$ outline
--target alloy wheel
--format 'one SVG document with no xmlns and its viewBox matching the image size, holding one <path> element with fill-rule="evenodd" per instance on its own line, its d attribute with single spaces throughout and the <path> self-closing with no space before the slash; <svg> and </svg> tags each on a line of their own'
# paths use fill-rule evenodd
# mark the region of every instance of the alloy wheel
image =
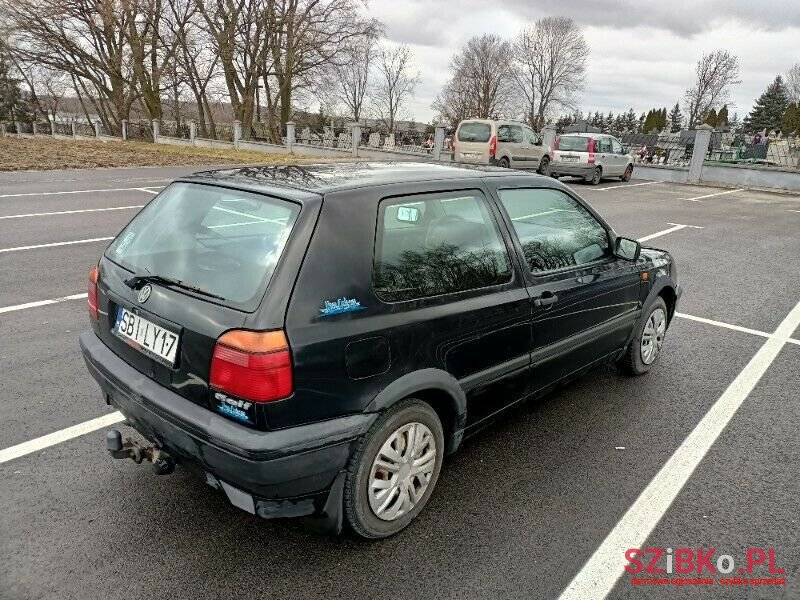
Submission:
<svg viewBox="0 0 800 600">
<path fill-rule="evenodd" d="M 660 351 L 663 345 L 666 328 L 666 316 L 664 312 L 661 308 L 657 308 L 649 316 L 643 331 L 641 338 L 641 357 L 644 364 L 648 365 L 654 362 Z"/>
</svg>

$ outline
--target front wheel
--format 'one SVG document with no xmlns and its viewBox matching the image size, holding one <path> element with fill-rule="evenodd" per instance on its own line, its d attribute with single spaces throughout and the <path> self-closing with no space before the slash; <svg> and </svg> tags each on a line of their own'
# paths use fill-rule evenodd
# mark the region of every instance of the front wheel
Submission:
<svg viewBox="0 0 800 600">
<path fill-rule="evenodd" d="M 424 508 L 437 482 L 444 454 L 444 438 L 442 426 L 438 416 L 431 406 L 421 400 L 407 399 L 392 407 L 379 418 L 364 437 L 350 460 L 344 488 L 344 508 L 347 519 L 354 532 L 365 538 L 374 539 L 388 537 L 404 529 Z"/>
<path fill-rule="evenodd" d="M 626 169 L 624 173 L 621 177 L 622 182 L 627 182 L 631 179 L 633 171 L 633 165 L 629 164 Z"/>
<path fill-rule="evenodd" d="M 598 185 L 601 181 L 602 171 L 600 167 L 595 167 L 593 171 L 591 177 L 587 178 L 587 182 L 591 183 L 591 185 Z"/>
<path fill-rule="evenodd" d="M 638 325 L 634 336 L 619 363 L 620 369 L 625 373 L 631 375 L 640 375 L 649 371 L 661 353 L 667 328 L 667 308 L 663 299 L 659 296 L 651 305 L 645 317 Z"/>
<path fill-rule="evenodd" d="M 540 165 L 538 170 L 539 174 L 546 176 L 550 173 L 550 160 L 548 156 L 543 156 L 540 162 Z"/>
</svg>

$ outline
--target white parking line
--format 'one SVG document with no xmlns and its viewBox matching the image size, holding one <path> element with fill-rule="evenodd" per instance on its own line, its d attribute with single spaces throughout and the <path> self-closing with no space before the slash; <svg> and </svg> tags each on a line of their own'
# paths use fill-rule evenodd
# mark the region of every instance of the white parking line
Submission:
<svg viewBox="0 0 800 600">
<path fill-rule="evenodd" d="M 667 223 L 674 226 L 673 227 L 648 235 L 638 239 L 639 242 L 643 242 L 680 230 L 686 228 L 702 229 L 704 227 L 690 225 L 671 223 Z"/>
<path fill-rule="evenodd" d="M 624 572 L 624 554 L 628 548 L 641 548 L 711 447 L 761 378 L 800 323 L 800 303 L 798 303 L 738 375 L 655 476 L 567 587 L 560 596 L 560 600 L 583 600 L 587 598 L 606 598 Z"/>
<path fill-rule="evenodd" d="M 81 293 L 57 298 L 31 302 L 12 306 L 0 307 L 0 314 L 44 306 L 50 305 L 73 300 L 83 299 L 87 298 L 88 293 Z"/>
<path fill-rule="evenodd" d="M 594 188 L 594 190 L 599 192 L 604 191 L 621 188 L 629 188 L 633 187 L 649 185 L 663 183 L 662 181 L 647 181 L 647 182 L 632 184 L 624 184 L 601 188 Z M 587 189 L 592 189 L 591 187 Z"/>
<path fill-rule="evenodd" d="M 123 421 L 125 417 L 118 411 L 114 412 L 31 440 L 15 445 L 0 451 L 0 464 L 36 452 L 63 442 Z"/>
<path fill-rule="evenodd" d="M 679 200 L 694 201 L 699 201 L 703 199 L 708 198 L 729 194 L 741 191 L 744 189 L 735 189 L 733 190 L 729 190 L 721 192 L 704 195 L 699 196 L 691 198 L 683 198 Z"/>
<path fill-rule="evenodd" d="M 18 193 L 10 194 L 0 194 L 0 198 L 24 197 L 35 196 L 67 195 L 72 194 L 108 192 L 133 191 L 144 191 L 152 193 L 157 193 L 145 188 L 137 187 L 130 187 L 128 188 L 110 188 L 102 189 L 80 190 L 61 191 L 41 192 Z M 166 186 L 149 186 L 147 187 L 160 189 Z"/>
<path fill-rule="evenodd" d="M 112 240 L 113 236 L 111 237 L 104 237 L 81 240 L 62 242 L 24 246 L 0 249 L 0 253 L 12 252 L 26 250 L 55 247 L 70 245 L 82 244 Z"/>
<path fill-rule="evenodd" d="M 24 218 L 74 214 L 109 211 L 128 210 L 141 208 L 145 205 L 130 205 L 132 206 L 113 207 L 105 208 L 83 209 L 62 211 L 39 213 L 34 213 L 0 216 L 0 220 Z"/>
</svg>

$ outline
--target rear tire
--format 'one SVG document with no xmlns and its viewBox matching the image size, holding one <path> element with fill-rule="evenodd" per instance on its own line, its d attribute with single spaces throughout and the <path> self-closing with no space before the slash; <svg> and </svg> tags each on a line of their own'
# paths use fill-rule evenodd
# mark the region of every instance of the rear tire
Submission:
<svg viewBox="0 0 800 600">
<path fill-rule="evenodd" d="M 598 185 L 601 181 L 602 173 L 602 169 L 599 167 L 595 167 L 590 178 L 586 178 L 586 182 L 592 185 Z"/>
<path fill-rule="evenodd" d="M 634 376 L 642 375 L 650 370 L 660 356 L 663 345 L 667 327 L 667 307 L 662 297 L 658 297 L 650 306 L 640 322 L 632 339 L 622 358 L 618 362 L 618 367 L 624 374 Z"/>
<path fill-rule="evenodd" d="M 355 533 L 364 538 L 377 539 L 394 535 L 409 525 L 425 506 L 437 482 L 444 454 L 444 435 L 439 417 L 430 405 L 418 399 L 407 399 L 393 406 L 381 415 L 361 440 L 349 463 L 344 488 L 344 511 L 348 522 Z M 424 461 L 425 471 L 415 475 L 413 470 L 419 461 L 432 453 L 432 457 Z"/>
<path fill-rule="evenodd" d="M 622 182 L 627 182 L 631 179 L 633 171 L 633 165 L 629 164 L 626 168 L 625 172 L 624 173 L 621 177 Z"/>
<path fill-rule="evenodd" d="M 544 176 L 548 176 L 550 169 L 550 161 L 549 157 L 545 155 L 540 161 L 539 170 L 538 168 L 538 173 Z"/>
<path fill-rule="evenodd" d="M 508 158 L 504 157 L 503 157 L 498 161 L 497 166 L 503 168 L 510 168 L 510 164 Z"/>
</svg>

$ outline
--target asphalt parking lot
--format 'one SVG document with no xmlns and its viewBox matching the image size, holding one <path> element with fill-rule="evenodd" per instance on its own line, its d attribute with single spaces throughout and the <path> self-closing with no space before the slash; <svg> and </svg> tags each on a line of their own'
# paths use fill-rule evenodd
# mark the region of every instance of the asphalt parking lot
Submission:
<svg viewBox="0 0 800 600">
<path fill-rule="evenodd" d="M 148 467 L 108 458 L 102 437 L 114 414 L 101 426 L 94 420 L 110 413 L 82 362 L 76 336 L 88 327 L 85 295 L 88 270 L 121 227 L 171 179 L 196 168 L 0 174 L 0 479 L 0 598 L 313 598 L 317 597 L 522 598 L 619 598 L 800 598 L 800 307 L 800 196 L 642 181 L 572 186 L 623 234 L 674 253 L 684 294 L 658 366 L 644 378 L 625 379 L 609 368 L 596 371 L 544 399 L 524 405 L 472 440 L 446 462 L 434 496 L 415 524 L 394 538 L 369 544 L 349 536 L 328 539 L 307 531 L 295 521 L 263 521 L 229 505 L 223 495 L 181 470 L 167 477 L 156 477 Z M 738 577 L 748 548 L 774 549 L 774 575 L 760 564 L 749 577 L 785 578 L 785 585 L 637 585 L 625 566 L 624 548 L 709 548 L 734 557 Z"/>
</svg>

